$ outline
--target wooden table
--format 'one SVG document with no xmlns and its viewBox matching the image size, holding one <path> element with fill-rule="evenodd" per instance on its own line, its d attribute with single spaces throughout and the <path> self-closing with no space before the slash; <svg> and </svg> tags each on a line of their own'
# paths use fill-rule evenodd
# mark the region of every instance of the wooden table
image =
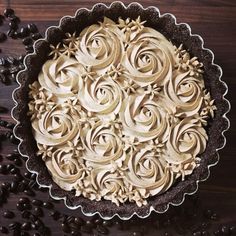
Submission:
<svg viewBox="0 0 236 236">
<path fill-rule="evenodd" d="M 214 210 L 220 217 L 218 220 L 212 222 L 208 229 L 211 233 L 221 224 L 231 225 L 236 223 L 236 146 L 234 142 L 236 139 L 236 121 L 235 117 L 236 93 L 235 67 L 236 57 L 236 1 L 232 0 L 173 0 L 157 1 L 143 0 L 139 2 L 146 6 L 153 5 L 159 7 L 161 13 L 169 12 L 174 14 L 177 18 L 178 22 L 184 22 L 189 23 L 192 28 L 192 32 L 199 34 L 204 38 L 206 47 L 212 49 L 215 54 L 215 62 L 222 66 L 224 74 L 223 79 L 229 85 L 229 92 L 227 96 L 231 103 L 232 109 L 228 116 L 231 121 L 231 127 L 227 134 L 227 145 L 220 153 L 221 158 L 219 164 L 212 169 L 210 178 L 205 182 L 200 184 L 200 188 L 198 194 L 200 203 L 200 213 L 209 208 Z M 58 20 L 64 15 L 73 15 L 77 8 L 84 7 L 90 8 L 97 1 L 73 0 L 60 0 L 56 1 L 40 0 L 16 0 L 8 1 L 0 0 L 0 15 L 7 6 L 12 7 L 21 19 L 21 24 L 25 25 L 30 22 L 34 22 L 38 27 L 42 35 L 48 26 L 58 24 Z M 10 108 L 8 112 L 0 114 L 1 119 L 11 121 L 10 109 L 13 105 L 11 94 L 17 84 L 13 83 L 7 86 L 0 84 L 0 105 Z M 0 45 L 2 51 L 0 57 L 8 55 L 16 56 L 25 52 L 20 40 L 9 40 L 5 43 Z M 5 225 L 15 220 L 5 220 L 2 216 L 4 209 L 11 209 L 18 215 L 15 205 L 20 197 L 25 194 L 10 194 L 8 202 L 0 207 L 0 226 Z M 51 235 L 63 235 L 61 226 L 50 218 L 46 210 L 42 220 L 51 230 Z M 159 230 L 155 225 L 145 220 L 140 220 L 137 227 L 139 231 L 143 231 L 142 225 L 147 225 L 144 235 L 162 235 L 163 230 Z M 112 231 L 115 226 L 109 228 L 110 235 L 133 235 L 134 228 Z M 11 152 L 16 146 L 7 141 L 2 143 L 1 154 L 4 156 Z M 64 208 L 63 203 L 55 203 L 55 208 L 62 213 L 67 214 L 80 215 L 79 211 L 70 211 Z M 35 198 L 43 200 L 49 200 L 47 192 L 38 192 Z M 0 174 L 0 183 L 12 180 L 9 176 Z M 202 217 L 195 219 L 194 224 L 199 225 L 202 221 Z M 0 31 L 7 30 L 7 25 L 0 26 Z M 0 132 L 6 132 L 2 127 Z M 176 231 L 172 235 L 179 235 Z M 130 1 L 123 1 L 126 3 L 132 2 Z M 108 0 L 103 3 L 110 3 Z M 21 222 L 21 218 L 16 218 Z"/>
</svg>

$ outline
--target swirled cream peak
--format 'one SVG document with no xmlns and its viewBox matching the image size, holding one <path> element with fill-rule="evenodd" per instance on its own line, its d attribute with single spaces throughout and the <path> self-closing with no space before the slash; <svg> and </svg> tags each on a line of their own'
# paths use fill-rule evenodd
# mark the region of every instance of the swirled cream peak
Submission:
<svg viewBox="0 0 236 236">
<path fill-rule="evenodd" d="M 180 176 L 184 180 L 185 175 L 190 175 L 199 164 L 200 154 L 204 152 L 208 138 L 205 128 L 208 118 L 214 116 L 215 105 L 204 85 L 202 63 L 195 57 L 191 58 L 188 52 L 182 46 L 176 47 L 156 30 L 145 26 L 146 22 L 139 17 L 135 19 L 119 19 L 117 23 L 105 17 L 103 22 L 99 22 L 84 29 L 80 34 L 74 33 L 66 33 L 66 38 L 59 44 L 50 46 L 49 60 L 44 64 L 37 80 L 29 87 L 29 110 L 28 114 L 31 118 L 33 134 L 38 146 L 38 154 L 44 161 L 55 182 L 63 189 L 68 191 L 75 190 L 77 196 L 81 196 L 98 201 L 102 199 L 109 200 L 118 205 L 127 201 L 134 202 L 139 206 L 147 204 L 148 197 L 163 193 L 168 190 Z"/>
</svg>

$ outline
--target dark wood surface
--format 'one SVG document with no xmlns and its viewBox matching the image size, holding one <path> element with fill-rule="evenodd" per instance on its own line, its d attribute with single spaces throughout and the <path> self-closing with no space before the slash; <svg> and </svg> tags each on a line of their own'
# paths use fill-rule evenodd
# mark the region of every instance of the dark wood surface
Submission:
<svg viewBox="0 0 236 236">
<path fill-rule="evenodd" d="M 203 211 L 208 208 L 213 209 L 220 216 L 218 220 L 212 222 L 209 231 L 212 233 L 220 224 L 236 224 L 236 147 L 235 143 L 236 137 L 236 112 L 235 108 L 236 102 L 236 80 L 235 78 L 236 68 L 236 1 L 232 0 L 166 0 L 164 1 L 144 0 L 139 2 L 146 6 L 153 5 L 158 7 L 162 13 L 170 12 L 176 16 L 178 22 L 185 22 L 190 24 L 193 33 L 201 34 L 205 42 L 205 46 L 213 51 L 215 55 L 215 62 L 221 66 L 224 72 L 223 79 L 228 85 L 229 91 L 227 97 L 231 103 L 232 107 L 231 111 L 228 115 L 231 122 L 231 128 L 226 134 L 227 140 L 227 144 L 225 148 L 220 151 L 220 160 L 219 164 L 211 169 L 211 174 L 208 180 L 200 185 L 198 193 L 200 204 L 199 211 L 201 216 Z M 41 33 L 44 34 L 46 28 L 51 25 L 57 25 L 60 18 L 64 15 L 74 15 L 77 8 L 86 7 L 90 8 L 97 1 L 63 0 L 54 1 L 42 0 L 16 0 L 8 1 L 0 0 L 0 15 L 6 7 L 10 5 L 21 19 L 21 25 L 25 25 L 30 22 L 34 22 L 38 27 Z M 11 121 L 10 110 L 13 105 L 11 94 L 17 84 L 13 83 L 7 86 L 0 84 L 0 105 L 9 108 L 9 112 L 0 114 L 1 119 Z M 10 39 L 5 43 L 0 44 L 2 51 L 0 57 L 9 55 L 18 56 L 25 52 L 20 40 L 14 40 Z M 8 223 L 13 220 L 7 221 L 1 216 L 5 208 L 12 209 L 17 212 L 15 206 L 19 198 L 24 194 L 10 194 L 8 202 L 0 207 L 0 226 Z M 62 231 L 61 226 L 50 218 L 45 210 L 45 215 L 42 219 L 51 229 L 52 235 L 64 235 Z M 156 226 L 146 220 L 141 220 L 136 227 L 137 229 L 146 224 L 145 235 L 160 235 L 165 231 L 158 230 Z M 110 235 L 132 235 L 133 228 L 129 229 L 118 230 L 113 227 L 109 227 Z M 16 146 L 7 141 L 2 143 L 1 154 L 3 157 L 11 152 Z M 64 214 L 81 215 L 78 211 L 70 211 L 65 208 L 62 203 L 55 203 L 55 208 Z M 45 200 L 49 199 L 47 192 L 38 191 L 35 198 Z M 0 175 L 0 182 L 11 181 L 9 175 Z M 0 27 L 0 31 L 6 31 L 8 27 L 6 24 Z M 201 217 L 193 222 L 195 225 L 202 223 Z M 156 217 L 160 220 L 160 216 L 153 216 L 152 219 Z M 2 128 L 0 128 L 2 133 L 6 131 Z M 179 235 L 177 231 L 172 235 Z M 125 4 L 131 1 L 124 1 Z M 111 1 L 102 1 L 108 3 Z M 191 198 L 186 201 L 192 201 Z"/>
</svg>

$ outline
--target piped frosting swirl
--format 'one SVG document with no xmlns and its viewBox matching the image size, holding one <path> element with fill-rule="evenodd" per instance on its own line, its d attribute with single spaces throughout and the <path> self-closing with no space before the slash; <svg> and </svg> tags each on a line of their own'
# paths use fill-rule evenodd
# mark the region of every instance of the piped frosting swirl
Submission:
<svg viewBox="0 0 236 236">
<path fill-rule="evenodd" d="M 203 66 L 196 57 L 191 58 L 189 54 L 181 46 L 177 48 L 160 33 L 154 29 L 144 26 L 145 22 L 139 16 L 136 20 L 126 19 L 119 19 L 118 24 L 105 17 L 103 21 L 85 28 L 79 35 L 67 33 L 62 43 L 50 46 L 52 50 L 49 55 L 49 59 L 43 66 L 37 81 L 30 85 L 28 114 L 31 118 L 33 134 L 38 146 L 38 155 L 42 157 L 54 181 L 63 189 L 68 191 L 75 190 L 77 196 L 83 196 L 92 200 L 109 200 L 118 205 L 127 201 L 134 202 L 139 206 L 147 204 L 148 197 L 163 193 L 168 190 L 180 176 L 183 181 L 186 175 L 190 175 L 199 164 L 199 155 L 205 151 L 208 137 L 205 128 L 209 117 L 213 118 L 216 108 L 210 95 L 205 88 L 203 76 Z"/>
</svg>

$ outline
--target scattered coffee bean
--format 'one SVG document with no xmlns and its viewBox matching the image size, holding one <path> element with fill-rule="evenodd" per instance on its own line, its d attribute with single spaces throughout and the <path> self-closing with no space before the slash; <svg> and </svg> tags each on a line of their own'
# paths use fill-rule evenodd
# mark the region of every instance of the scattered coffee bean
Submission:
<svg viewBox="0 0 236 236">
<path fill-rule="evenodd" d="M 138 231 L 135 231 L 131 234 L 134 236 L 142 236 L 142 233 Z"/>
<path fill-rule="evenodd" d="M 222 225 L 220 230 L 221 230 L 222 235 L 229 235 L 230 233 L 230 228 L 228 226 L 224 225 Z"/>
<path fill-rule="evenodd" d="M 80 232 L 76 230 L 72 230 L 70 233 L 71 236 L 81 236 L 81 233 Z"/>
<path fill-rule="evenodd" d="M 8 8 L 4 10 L 4 15 L 5 17 L 9 17 L 13 15 L 14 15 L 14 10 L 10 8 Z"/>
<path fill-rule="evenodd" d="M 6 165 L 0 165 L 0 174 L 7 174 L 8 171 Z"/>
<path fill-rule="evenodd" d="M 34 33 L 36 34 L 32 34 L 31 38 L 32 36 L 32 39 L 37 40 L 43 37 L 42 36 L 40 33 Z"/>
<path fill-rule="evenodd" d="M 16 158 L 13 160 L 15 165 L 20 166 L 22 166 L 22 162 L 21 159 L 17 158 Z"/>
<path fill-rule="evenodd" d="M 29 30 L 31 33 L 35 33 L 39 31 L 38 30 L 37 26 L 33 23 L 29 24 L 27 26 Z"/>
<path fill-rule="evenodd" d="M 1 226 L 0 228 L 0 232 L 4 234 L 8 234 L 8 230 L 5 226 Z"/>
<path fill-rule="evenodd" d="M 4 217 L 10 219 L 14 218 L 15 215 L 12 211 L 6 210 L 3 214 Z"/>
<path fill-rule="evenodd" d="M 70 232 L 70 228 L 69 227 L 66 223 L 62 223 L 61 225 L 63 232 L 68 233 Z"/>
<path fill-rule="evenodd" d="M 35 196 L 35 195 L 34 191 L 33 191 L 29 189 L 25 190 L 24 189 L 24 193 L 29 196 L 33 196 L 31 197 Z"/>
<path fill-rule="evenodd" d="M 44 208 L 51 209 L 53 208 L 53 204 L 49 202 L 44 202 L 43 205 Z"/>
<path fill-rule="evenodd" d="M 9 29 L 11 30 L 8 30 L 7 35 L 12 38 L 16 37 L 15 36 L 15 33 L 14 35 L 15 31 L 13 29 Z"/>
<path fill-rule="evenodd" d="M 8 227 L 9 227 L 10 230 L 13 230 L 21 228 L 20 227 L 20 226 L 19 222 L 12 222 L 14 223 L 10 223 Z"/>
<path fill-rule="evenodd" d="M 27 37 L 23 39 L 22 42 L 24 45 L 29 45 L 33 43 L 33 41 L 31 37 Z"/>
<path fill-rule="evenodd" d="M 10 171 L 11 174 L 15 174 L 19 172 L 19 169 L 15 167 L 13 167 Z"/>
<path fill-rule="evenodd" d="M 19 199 L 18 203 L 23 204 L 31 202 L 30 201 L 27 197 L 23 197 Z"/>
<path fill-rule="evenodd" d="M 35 207 L 34 210 L 36 216 L 41 217 L 44 215 L 43 210 L 39 207 Z"/>
<path fill-rule="evenodd" d="M 10 21 L 9 24 L 10 29 L 15 30 L 18 28 L 18 24 L 14 21 Z"/>
<path fill-rule="evenodd" d="M 21 38 L 24 38 L 28 36 L 30 32 L 28 28 L 26 27 L 22 27 L 20 30 L 20 34 Z"/>
<path fill-rule="evenodd" d="M 109 232 L 107 228 L 101 225 L 98 225 L 97 228 L 98 233 L 100 233 L 104 235 L 107 235 Z"/>
<path fill-rule="evenodd" d="M 24 210 L 21 215 L 23 217 L 21 218 L 29 219 L 29 218 L 31 214 L 28 210 Z"/>
<path fill-rule="evenodd" d="M 21 225 L 21 229 L 27 231 L 31 229 L 31 223 L 29 222 L 25 222 Z"/>
<path fill-rule="evenodd" d="M 2 32 L 0 32 L 0 42 L 2 42 L 6 40 L 7 38 L 6 34 Z"/>
<path fill-rule="evenodd" d="M 34 233 L 33 236 L 40 236 L 40 234 L 38 233 Z"/>
<path fill-rule="evenodd" d="M 2 15 L 0 15 L 0 24 L 1 26 L 4 21 L 4 16 Z"/>
<path fill-rule="evenodd" d="M 0 58 L 0 66 L 4 66 L 8 63 L 7 62 L 5 58 Z"/>
<path fill-rule="evenodd" d="M 7 77 L 2 73 L 0 73 L 0 81 L 5 84 L 9 83 L 8 82 Z"/>
<path fill-rule="evenodd" d="M 36 206 L 42 206 L 43 202 L 42 201 L 37 199 L 33 199 L 32 202 L 33 205 Z"/>
<path fill-rule="evenodd" d="M 97 225 L 101 225 L 103 222 L 101 218 L 100 217 L 96 219 L 95 219 L 94 223 Z"/>
</svg>

